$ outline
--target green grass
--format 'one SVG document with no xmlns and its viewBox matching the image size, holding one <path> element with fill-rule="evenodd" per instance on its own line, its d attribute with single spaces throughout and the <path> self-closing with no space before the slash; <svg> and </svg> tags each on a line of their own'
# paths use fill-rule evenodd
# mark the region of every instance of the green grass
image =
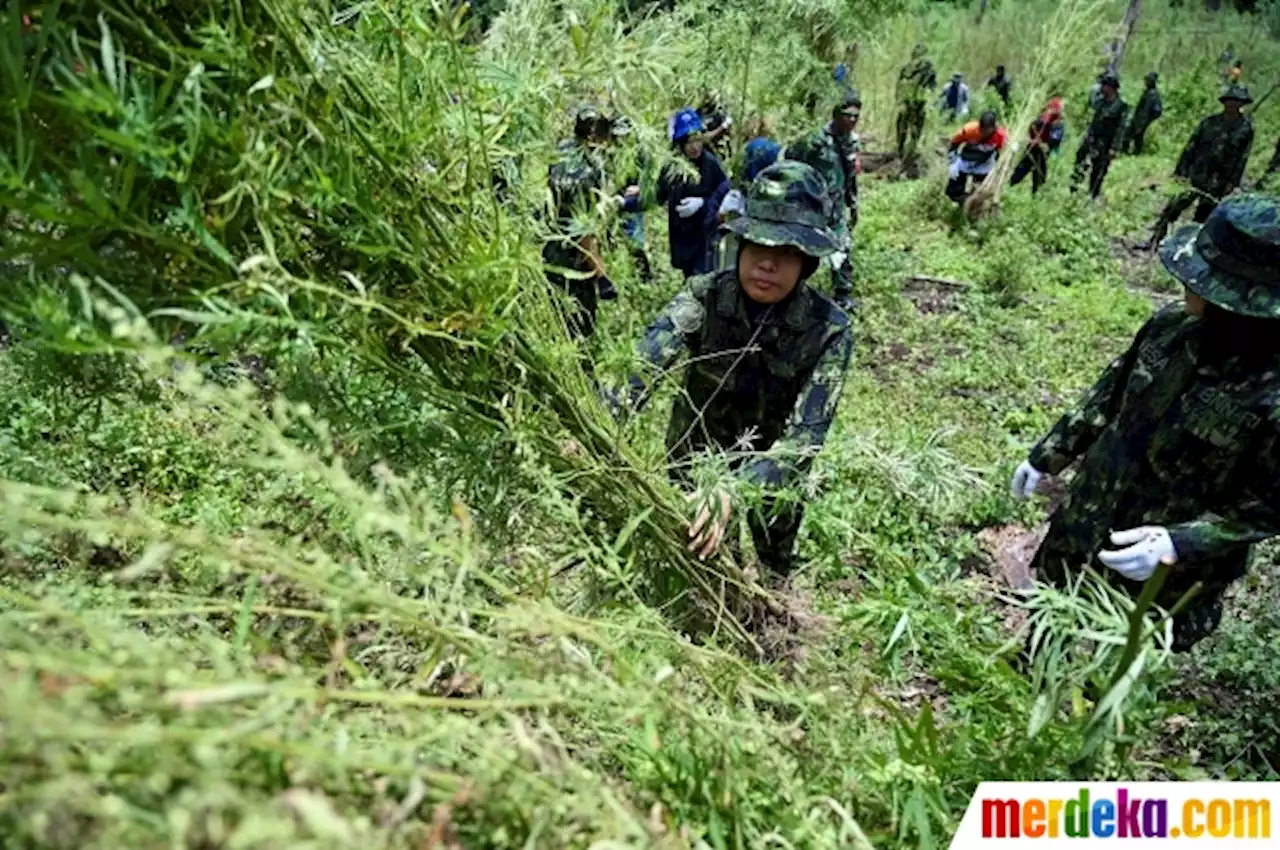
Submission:
<svg viewBox="0 0 1280 850">
<path fill-rule="evenodd" d="M 932 847 L 946 843 L 977 783 L 985 779 L 1278 777 L 1280 734 L 1272 717 L 1280 683 L 1271 663 L 1279 573 L 1268 551 L 1233 598 L 1221 631 L 1187 658 L 1157 660 L 1124 703 L 1123 727 L 1094 721 L 1085 659 L 1074 657 L 1044 684 L 1011 668 L 1025 611 L 1004 598 L 975 537 L 981 528 L 1042 519 L 1042 505 L 1015 505 L 1005 488 L 1014 466 L 1173 288 L 1159 269 L 1113 253 L 1112 237 L 1139 237 L 1157 212 L 1180 140 L 1213 104 L 1213 61 L 1228 40 L 1245 53 L 1255 89 L 1275 70 L 1275 45 L 1252 19 L 1150 6 L 1126 60 L 1127 80 L 1158 64 L 1167 101 L 1151 155 L 1117 161 L 1099 205 L 1065 191 L 1081 114 L 1044 194 L 1008 189 L 1000 216 L 969 225 L 942 199 L 939 163 L 919 182 L 868 177 L 857 245 L 856 350 L 837 424 L 816 469 L 788 619 L 752 620 L 743 596 L 693 589 L 680 551 L 680 503 L 659 466 L 668 389 L 619 439 L 553 325 L 534 267 L 541 168 L 570 103 L 606 89 L 639 121 L 642 145 L 660 153 L 664 114 L 715 81 L 739 116 L 766 111 L 788 138 L 806 127 L 798 104 L 830 41 L 863 40 L 858 73 L 871 137 L 888 138 L 892 74 L 920 35 L 974 80 L 1003 58 L 1017 79 L 1051 4 L 996 3 L 980 28 L 967 9 L 785 5 L 766 18 L 746 0 L 715 13 L 695 2 L 621 32 L 605 4 L 573 3 L 568 27 L 542 2 L 514 3 L 477 48 L 414 6 L 371 6 L 353 31 L 273 22 L 266 3 L 200 31 L 201 49 L 163 50 L 108 6 L 118 48 L 142 56 L 128 65 L 139 80 L 184 79 L 197 52 L 212 70 L 204 96 L 230 116 L 219 130 L 187 100 L 103 92 L 96 106 L 43 92 L 42 115 L 60 131 L 21 174 L 29 138 L 4 130 L 5 301 L 19 342 L 0 356 L 0 726 L 0 834 L 31 847 Z M 643 287 L 617 239 L 606 257 L 622 291 L 591 346 L 601 381 L 620 379 L 643 326 L 680 284 L 671 271 Z M 1082 617 L 1125 628 L 1085 591 L 1038 602 L 1068 641 Z M 527 173 L 509 209 L 494 205 L 487 165 L 512 155 Z M 725 619 L 711 632 L 704 617 L 731 611 L 770 635 L 775 656 L 762 662 Z M 152 313 L 150 325 L 192 334 L 179 364 L 132 313 L 181 303 L 187 313 Z M 289 38 L 329 49 L 322 87 L 307 89 Z M 91 72 L 103 51 L 94 5 L 70 15 Z M 238 381 L 235 354 L 263 355 L 267 396 Z M 1255 175 L 1280 125 L 1273 103 L 1259 117 Z M 88 174 L 110 190 L 109 210 L 66 188 Z M 211 135 L 181 180 L 174 176 L 193 127 Z M 1063 57 L 1082 96 L 1094 66 L 1086 51 Z M 281 143 L 278 163 L 234 141 L 239 131 Z M 135 167 L 147 191 L 126 196 L 112 154 Z M 664 267 L 662 213 L 649 215 L 650 254 Z M 905 281 L 916 273 L 967 284 L 917 293 Z M 186 213 L 169 190 L 186 184 L 203 215 Z M 120 253 L 88 251 L 91 238 L 117 239 L 127 223 Z M 277 260 L 237 273 L 246 257 L 274 252 Z M 63 266 L 110 283 L 68 283 Z M 123 138 L 152 140 L 132 153 L 109 147 Z M 274 86 L 242 96 L 271 67 Z"/>
</svg>

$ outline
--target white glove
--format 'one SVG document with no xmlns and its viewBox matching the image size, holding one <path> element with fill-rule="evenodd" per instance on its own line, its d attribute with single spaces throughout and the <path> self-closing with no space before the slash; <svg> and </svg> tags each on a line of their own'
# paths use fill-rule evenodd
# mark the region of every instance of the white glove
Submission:
<svg viewBox="0 0 1280 850">
<path fill-rule="evenodd" d="M 742 192 L 735 189 L 727 193 L 718 210 L 718 215 L 723 218 L 730 214 L 742 214 L 745 210 L 745 200 Z"/>
<path fill-rule="evenodd" d="M 1033 493 L 1036 486 L 1042 477 L 1042 473 L 1035 469 L 1029 461 L 1024 461 L 1020 463 L 1015 472 L 1011 484 L 1011 493 L 1020 500 L 1029 498 Z"/>
<path fill-rule="evenodd" d="M 840 269 L 849 255 L 845 252 L 841 251 L 835 251 L 830 256 L 830 261 L 833 269 Z"/>
<path fill-rule="evenodd" d="M 694 215 L 703 208 L 705 201 L 702 197 L 690 197 L 682 200 L 677 204 L 676 210 L 680 218 L 688 218 Z"/>
<path fill-rule="evenodd" d="M 1110 533 L 1112 544 L 1123 548 L 1098 551 L 1098 558 L 1103 564 L 1128 579 L 1135 581 L 1144 581 L 1152 575 L 1158 565 L 1162 563 L 1171 564 L 1177 561 L 1177 552 L 1168 531 L 1162 526 L 1144 526 Z"/>
</svg>

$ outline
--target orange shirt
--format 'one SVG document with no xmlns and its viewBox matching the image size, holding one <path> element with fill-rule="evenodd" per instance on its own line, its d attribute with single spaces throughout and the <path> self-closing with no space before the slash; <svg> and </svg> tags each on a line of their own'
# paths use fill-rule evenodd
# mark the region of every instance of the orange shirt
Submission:
<svg viewBox="0 0 1280 850">
<path fill-rule="evenodd" d="M 960 131 L 953 135 L 951 142 L 953 148 L 960 147 L 960 158 L 971 163 L 982 163 L 988 161 L 1002 150 L 1008 138 L 1006 130 L 1002 127 L 998 127 L 987 138 L 983 140 L 979 122 L 974 120 L 964 125 Z"/>
<path fill-rule="evenodd" d="M 964 145 L 969 146 L 983 146 L 995 151 L 1001 150 L 1007 140 L 1007 133 L 1003 127 L 997 127 L 990 137 L 983 140 L 979 121 L 972 121 L 967 123 L 957 132 L 953 136 L 950 143 L 954 146 Z"/>
</svg>

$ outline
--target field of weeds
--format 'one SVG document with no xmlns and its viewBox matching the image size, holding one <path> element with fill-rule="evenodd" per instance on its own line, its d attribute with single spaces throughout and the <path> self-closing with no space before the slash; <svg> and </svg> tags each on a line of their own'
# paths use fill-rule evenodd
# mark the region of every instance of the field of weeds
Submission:
<svg viewBox="0 0 1280 850">
<path fill-rule="evenodd" d="M 790 848 L 946 846 L 978 781 L 998 779 L 1280 778 L 1280 673 L 1274 663 L 1280 569 L 1265 550 L 1233 593 L 1222 628 L 1188 657 L 1170 657 L 1160 634 L 1124 655 L 1130 606 L 1090 579 L 1072 592 L 1017 593 L 1047 503 L 1015 504 L 1006 488 L 1013 467 L 1157 307 L 1180 296 L 1157 262 L 1132 250 L 1172 189 L 1168 178 L 1187 133 L 1216 106 L 1220 53 L 1232 46 L 1258 99 L 1280 78 L 1275 4 L 1252 16 L 1149 2 L 1125 51 L 1123 95 L 1134 103 L 1143 72 L 1159 69 L 1166 110 L 1142 155 L 1116 161 L 1099 204 L 1066 191 L 1088 90 L 1126 3 L 995 0 L 979 24 L 977 3 L 689 1 L 654 10 L 591 0 L 515 0 L 477 16 L 439 3 L 190 0 L 182 3 L 33 3 L 1 11 L 0 306 L 5 316 L 0 381 L 0 843 L 13 848 Z M 818 126 L 804 104 L 836 98 L 830 64 L 854 56 L 868 153 L 891 148 L 894 79 L 917 39 L 929 44 L 941 76 L 961 69 L 976 89 L 1001 61 L 1015 77 L 1014 138 L 1053 86 L 1067 91 L 1070 135 L 1041 195 L 1007 188 L 998 214 L 970 223 L 942 195 L 946 127 L 931 115 L 920 179 L 900 181 L 892 164 L 865 177 L 856 251 L 855 354 L 836 425 L 807 488 L 800 571 L 784 589 L 765 589 L 750 564 L 698 561 L 685 551 L 686 504 L 663 470 L 664 398 L 620 428 L 598 400 L 596 386 L 622 380 L 642 329 L 681 284 L 666 262 L 663 211 L 646 217 L 655 280 L 642 281 L 620 236 L 604 252 L 621 298 L 603 307 L 588 379 L 541 276 L 546 164 L 576 102 L 592 98 L 636 122 L 635 149 L 664 158 L 666 115 L 716 86 L 739 124 L 763 115 L 785 140 Z M 1251 178 L 1259 177 L 1280 131 L 1280 97 L 1258 106 Z M 1015 663 L 1028 631 L 1038 636 L 1033 669 Z M 722 457 L 695 470 L 709 487 L 725 475 Z M 1097 704 L 1120 664 L 1135 673 Z"/>
</svg>

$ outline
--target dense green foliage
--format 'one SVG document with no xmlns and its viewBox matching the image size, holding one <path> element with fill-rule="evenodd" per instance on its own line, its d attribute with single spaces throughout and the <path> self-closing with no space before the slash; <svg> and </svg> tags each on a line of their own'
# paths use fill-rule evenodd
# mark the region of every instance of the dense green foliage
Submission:
<svg viewBox="0 0 1280 850">
<path fill-rule="evenodd" d="M 1126 626 L 1124 607 L 1089 583 L 1076 593 L 1012 597 L 983 554 L 981 530 L 1040 519 L 1043 505 L 1017 507 L 1004 491 L 1011 468 L 1173 286 L 1112 237 L 1140 237 L 1160 206 L 1181 139 L 1214 107 L 1218 53 L 1233 44 L 1259 96 L 1280 71 L 1264 18 L 1149 3 L 1124 60 L 1129 99 L 1146 68 L 1160 69 L 1167 115 L 1148 133 L 1148 154 L 1117 161 L 1099 206 L 1065 192 L 1095 58 L 1123 3 L 994 2 L 979 27 L 973 7 L 903 3 L 680 3 L 658 12 L 584 0 L 511 2 L 482 35 L 449 4 L 361 3 L 338 9 L 290 1 L 46 4 L 3 24 L 0 208 L 4 210 L 2 304 L 15 339 L 0 357 L 0 764 L 0 831 L 18 847 L 853 847 L 944 844 L 981 779 L 1278 777 L 1280 675 L 1272 662 L 1280 571 L 1264 556 L 1235 594 L 1222 630 L 1188 658 L 1168 659 L 1157 641 L 1142 654 L 1146 674 L 1114 711 L 1097 712 L 1090 698 L 1111 675 Z M 829 63 L 856 54 L 869 149 L 890 137 L 895 69 L 923 37 L 940 65 L 980 81 L 1001 60 L 1015 76 L 1019 125 L 1052 86 L 1066 84 L 1072 133 L 1043 196 L 1008 189 L 1000 215 L 969 224 L 941 195 L 939 168 L 916 182 L 869 176 L 857 238 L 857 349 L 837 426 L 817 467 L 795 584 L 768 613 L 749 572 L 726 560 L 702 567 L 683 553 L 683 503 L 661 470 L 662 403 L 618 432 L 559 329 L 537 265 L 546 160 L 574 102 L 595 97 L 634 117 L 640 147 L 661 160 L 665 114 L 717 86 L 740 123 L 764 114 L 786 138 L 811 127 L 806 102 L 830 103 Z M 643 285 L 619 238 L 605 252 L 622 299 L 606 307 L 591 352 L 602 383 L 621 379 L 643 324 L 679 286 L 673 272 Z M 1028 676 L 1010 667 L 1028 621 L 1052 634 Z M 1280 132 L 1280 100 L 1259 109 L 1255 177 Z M 663 215 L 649 215 L 650 253 L 663 257 Z M 955 279 L 965 286 L 918 283 L 912 274 Z M 1098 653 L 1075 653 L 1087 630 Z"/>
</svg>

